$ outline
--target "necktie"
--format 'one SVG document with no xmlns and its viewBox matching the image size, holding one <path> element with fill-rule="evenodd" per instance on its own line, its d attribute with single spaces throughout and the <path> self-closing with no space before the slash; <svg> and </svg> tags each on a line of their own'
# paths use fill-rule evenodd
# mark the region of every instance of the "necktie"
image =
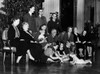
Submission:
<svg viewBox="0 0 100 74">
<path fill-rule="evenodd" d="M 70 37 L 70 33 L 68 33 L 68 40 Z"/>
<path fill-rule="evenodd" d="M 15 27 L 15 37 L 19 37 L 20 35 L 19 31 L 17 27 Z"/>
</svg>

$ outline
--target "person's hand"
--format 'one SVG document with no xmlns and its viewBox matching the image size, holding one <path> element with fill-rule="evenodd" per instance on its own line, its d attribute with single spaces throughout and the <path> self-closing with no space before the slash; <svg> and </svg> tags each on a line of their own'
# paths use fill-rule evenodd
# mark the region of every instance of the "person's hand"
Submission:
<svg viewBox="0 0 100 74">
<path fill-rule="evenodd" d="M 30 30 L 29 31 L 32 35 L 32 31 Z"/>
<path fill-rule="evenodd" d="M 73 42 L 70 43 L 73 45 L 75 45 L 75 43 Z"/>
<path fill-rule="evenodd" d="M 87 43 L 92 43 L 90 41 Z"/>
<path fill-rule="evenodd" d="M 32 43 L 36 43 L 35 42 L 31 40 L 30 42 Z"/>
<path fill-rule="evenodd" d="M 85 41 L 84 41 L 83 44 L 87 42 Z"/>
</svg>

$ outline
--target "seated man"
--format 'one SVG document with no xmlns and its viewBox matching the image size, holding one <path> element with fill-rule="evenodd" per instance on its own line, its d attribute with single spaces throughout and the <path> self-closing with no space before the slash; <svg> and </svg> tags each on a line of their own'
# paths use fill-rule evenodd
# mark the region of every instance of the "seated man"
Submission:
<svg viewBox="0 0 100 74">
<path fill-rule="evenodd" d="M 52 43 L 54 45 L 57 43 L 58 39 L 57 34 L 57 30 L 56 29 L 52 29 L 51 32 L 51 33 L 52 34 L 48 35 L 47 40 L 48 43 Z"/>
<path fill-rule="evenodd" d="M 74 36 L 72 32 L 72 27 L 68 27 L 67 31 L 64 36 L 64 40 L 66 44 L 66 46 L 69 50 L 70 54 L 71 53 L 73 52 L 74 54 L 75 49 Z"/>
</svg>

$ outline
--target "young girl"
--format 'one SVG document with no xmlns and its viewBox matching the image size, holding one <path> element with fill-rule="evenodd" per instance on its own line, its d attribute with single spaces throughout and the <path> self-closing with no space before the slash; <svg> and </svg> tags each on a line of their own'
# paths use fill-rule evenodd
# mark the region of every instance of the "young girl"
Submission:
<svg viewBox="0 0 100 74">
<path fill-rule="evenodd" d="M 65 50 L 69 50 L 66 48 L 65 47 L 63 43 L 60 43 L 58 48 L 57 52 L 60 58 L 61 57 L 62 58 L 62 62 L 68 61 L 69 59 L 68 54 L 69 56 L 68 52 L 66 55 Z"/>
<path fill-rule="evenodd" d="M 50 58 L 53 62 L 60 61 L 62 62 L 62 58 L 58 55 L 56 51 L 54 51 L 57 49 L 57 46 L 52 46 L 51 42 L 50 44 L 49 42 L 47 45 L 46 43 L 44 54 L 49 57 L 49 60 Z M 53 49 L 53 47 L 54 47 L 54 48 Z M 47 61 L 48 61 L 48 60 L 47 59 Z M 55 48 L 56 48 L 56 49 L 55 49 Z"/>
<path fill-rule="evenodd" d="M 59 43 L 59 48 L 58 46 L 57 52 L 60 57 L 64 57 L 66 55 L 64 49 L 65 51 L 64 44 L 63 43 Z"/>
</svg>

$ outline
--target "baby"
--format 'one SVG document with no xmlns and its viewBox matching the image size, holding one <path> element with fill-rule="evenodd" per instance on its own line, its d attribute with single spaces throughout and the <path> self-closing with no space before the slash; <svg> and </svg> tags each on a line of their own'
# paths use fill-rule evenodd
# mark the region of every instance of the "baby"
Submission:
<svg viewBox="0 0 100 74">
<path fill-rule="evenodd" d="M 87 63 L 91 64 L 93 63 L 89 60 L 86 60 L 80 59 L 74 54 L 70 54 L 69 56 L 74 60 L 69 63 L 76 64 L 89 64 Z"/>
</svg>

